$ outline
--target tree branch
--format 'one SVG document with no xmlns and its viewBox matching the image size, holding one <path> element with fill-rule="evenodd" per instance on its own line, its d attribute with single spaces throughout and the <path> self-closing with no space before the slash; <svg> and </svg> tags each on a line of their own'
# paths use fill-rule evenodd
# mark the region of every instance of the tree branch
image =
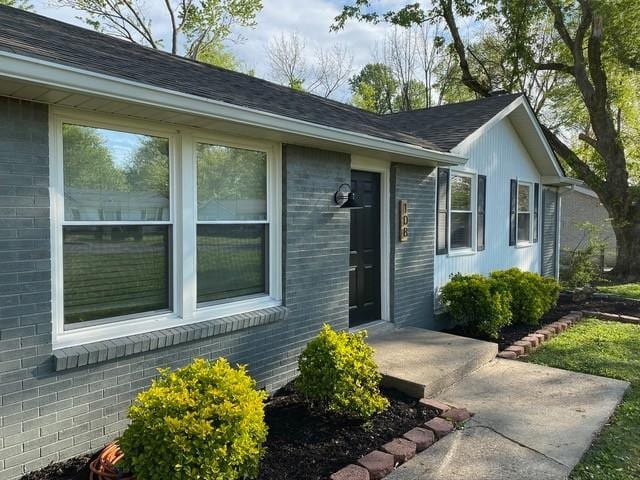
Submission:
<svg viewBox="0 0 640 480">
<path fill-rule="evenodd" d="M 578 175 L 584 181 L 599 195 L 606 195 L 606 182 L 600 179 L 596 173 L 590 168 L 588 164 L 581 159 L 552 131 L 547 126 L 540 125 L 547 139 L 554 150 Z"/>
<path fill-rule="evenodd" d="M 465 85 L 473 91 L 481 96 L 486 97 L 490 96 L 491 87 L 486 85 L 478 81 L 471 73 L 467 59 L 465 46 L 458 29 L 453 8 L 452 0 L 440 0 L 441 9 L 446 23 L 453 40 L 453 45 L 458 57 L 460 66 L 462 73 L 462 80 Z"/>
<path fill-rule="evenodd" d="M 533 64 L 533 68 L 540 71 L 557 71 L 572 75 L 574 75 L 574 66 L 569 65 L 559 62 L 548 62 L 546 63 L 537 63 Z"/>
</svg>

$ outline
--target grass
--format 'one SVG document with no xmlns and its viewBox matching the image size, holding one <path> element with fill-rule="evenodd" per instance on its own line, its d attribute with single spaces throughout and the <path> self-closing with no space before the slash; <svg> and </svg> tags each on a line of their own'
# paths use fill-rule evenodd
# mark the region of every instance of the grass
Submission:
<svg viewBox="0 0 640 480">
<path fill-rule="evenodd" d="M 545 344 L 528 358 L 530 362 L 585 373 L 609 377 L 628 381 L 632 384 L 610 422 L 571 474 L 571 480 L 625 480 L 640 479 L 640 326 L 634 325 L 588 319 Z"/>
<path fill-rule="evenodd" d="M 615 294 L 620 296 L 629 298 L 640 299 L 640 283 L 628 283 L 626 284 L 611 285 L 603 286 L 599 286 L 598 290 L 605 293 Z"/>
</svg>

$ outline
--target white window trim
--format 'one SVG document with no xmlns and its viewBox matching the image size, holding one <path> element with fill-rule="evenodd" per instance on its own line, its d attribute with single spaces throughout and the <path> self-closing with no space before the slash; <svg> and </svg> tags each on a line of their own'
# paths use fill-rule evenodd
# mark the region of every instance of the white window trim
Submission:
<svg viewBox="0 0 640 480">
<path fill-rule="evenodd" d="M 469 170 L 450 169 L 448 190 L 448 220 L 447 224 L 448 230 L 448 249 L 447 256 L 450 257 L 473 255 L 477 253 L 477 235 L 474 233 L 477 232 L 477 172 Z M 451 203 L 452 176 L 466 177 L 471 179 L 471 214 L 472 218 L 471 231 L 471 247 L 452 248 L 451 237 L 451 216 L 452 212 Z M 456 212 L 463 212 L 457 209 Z"/>
<path fill-rule="evenodd" d="M 277 143 L 243 139 L 186 128 L 178 130 L 156 122 L 139 121 L 113 115 L 87 114 L 63 108 L 51 108 L 49 115 L 51 233 L 52 301 L 52 340 L 54 349 L 73 346 L 165 329 L 281 305 L 282 301 L 282 205 L 281 144 Z M 196 199 L 194 143 L 196 138 L 232 147 L 261 150 L 267 152 L 267 220 L 269 224 L 268 291 L 263 295 L 197 308 L 196 303 Z M 92 225 L 97 224 L 172 224 L 172 299 L 173 311 L 135 315 L 127 319 L 64 330 L 63 271 L 63 248 L 62 225 Z M 76 222 L 64 220 L 64 190 L 62 144 L 62 123 L 72 123 L 127 132 L 151 135 L 169 138 L 170 150 L 170 222 L 141 221 L 105 222 Z"/>
<path fill-rule="evenodd" d="M 516 248 L 525 248 L 534 245 L 532 242 L 533 236 L 533 217 L 534 191 L 533 182 L 523 181 L 517 180 L 516 199 Z M 529 189 L 529 211 L 524 213 L 529 213 L 529 236 L 528 240 L 519 240 L 518 235 L 519 215 L 521 211 L 519 209 L 519 189 L 521 185 L 527 186 Z"/>
</svg>

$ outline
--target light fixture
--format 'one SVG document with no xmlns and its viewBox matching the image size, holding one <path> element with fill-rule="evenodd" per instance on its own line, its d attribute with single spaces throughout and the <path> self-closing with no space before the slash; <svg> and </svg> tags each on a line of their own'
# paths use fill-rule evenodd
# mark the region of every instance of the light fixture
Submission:
<svg viewBox="0 0 640 480">
<path fill-rule="evenodd" d="M 365 207 L 360 201 L 356 192 L 353 192 L 350 185 L 345 183 L 345 184 L 340 185 L 338 189 L 334 195 L 334 200 L 337 205 L 339 205 L 339 208 L 348 209 L 361 209 Z"/>
</svg>

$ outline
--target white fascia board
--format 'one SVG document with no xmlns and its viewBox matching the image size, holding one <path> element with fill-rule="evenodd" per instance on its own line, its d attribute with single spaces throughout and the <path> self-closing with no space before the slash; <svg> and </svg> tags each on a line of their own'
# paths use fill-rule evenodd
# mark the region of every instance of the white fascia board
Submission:
<svg viewBox="0 0 640 480">
<path fill-rule="evenodd" d="M 287 117 L 158 87 L 63 65 L 52 62 L 8 52 L 0 52 L 0 75 L 9 78 L 87 95 L 94 95 L 126 102 L 167 109 L 183 113 L 209 117 L 282 132 L 383 152 L 389 154 L 411 157 L 422 162 L 426 165 L 440 165 L 447 166 L 464 164 L 467 158 L 452 153 L 435 151 L 406 143 L 389 140 Z"/>
<path fill-rule="evenodd" d="M 541 182 L 543 185 L 554 186 L 583 186 L 584 182 L 578 179 L 572 177 L 560 176 L 541 176 Z"/>
<path fill-rule="evenodd" d="M 525 109 L 527 116 L 539 139 L 543 147 L 545 155 L 551 163 L 555 171 L 559 177 L 565 176 L 552 149 L 547 140 L 529 104 L 523 96 L 520 96 L 493 117 L 452 149 L 451 152 L 460 154 L 468 145 L 483 135 L 492 127 L 515 111 L 517 108 L 521 107 Z"/>
</svg>

